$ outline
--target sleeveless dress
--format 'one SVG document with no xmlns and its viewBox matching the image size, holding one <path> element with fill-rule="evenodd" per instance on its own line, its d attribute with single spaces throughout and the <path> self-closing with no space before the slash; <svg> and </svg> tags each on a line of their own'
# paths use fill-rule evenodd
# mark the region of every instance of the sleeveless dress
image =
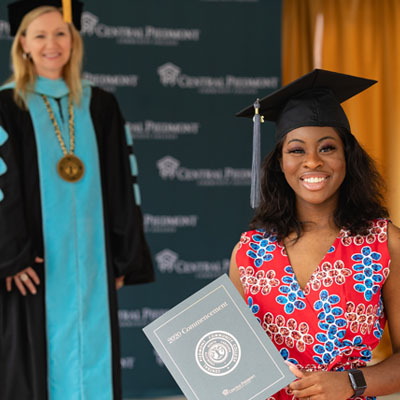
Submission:
<svg viewBox="0 0 400 400">
<path fill-rule="evenodd" d="M 243 233 L 236 256 L 236 260 L 248 305 L 284 359 L 310 371 L 320 370 L 337 371 L 365 366 L 371 359 L 371 352 L 378 344 L 381 338 L 386 320 L 384 312 L 381 289 L 389 274 L 390 258 L 387 243 L 387 231 L 388 221 L 384 219 L 371 221 L 368 234 L 364 236 L 351 236 L 349 231 L 342 229 L 327 253 L 311 276 L 303 291 L 298 283 L 283 244 L 277 242 L 276 237 L 261 230 L 254 230 Z M 283 389 L 270 398 L 272 400 L 295 399 Z M 360 397 L 357 399 L 376 399 L 373 397 Z"/>
</svg>

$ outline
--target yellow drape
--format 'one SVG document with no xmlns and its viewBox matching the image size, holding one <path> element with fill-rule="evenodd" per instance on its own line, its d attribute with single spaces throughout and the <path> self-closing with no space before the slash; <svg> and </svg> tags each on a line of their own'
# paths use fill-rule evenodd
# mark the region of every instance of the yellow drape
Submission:
<svg viewBox="0 0 400 400">
<path fill-rule="evenodd" d="M 400 1 L 396 0 L 284 0 L 282 20 L 282 79 L 285 84 L 314 69 L 319 68 L 376 79 L 379 83 L 342 105 L 349 119 L 352 131 L 362 145 L 377 162 L 378 166 L 386 181 L 388 189 L 386 197 L 392 220 L 396 225 L 400 225 L 400 64 Z M 375 354 L 375 358 L 381 359 L 390 352 L 387 338 Z"/>
</svg>

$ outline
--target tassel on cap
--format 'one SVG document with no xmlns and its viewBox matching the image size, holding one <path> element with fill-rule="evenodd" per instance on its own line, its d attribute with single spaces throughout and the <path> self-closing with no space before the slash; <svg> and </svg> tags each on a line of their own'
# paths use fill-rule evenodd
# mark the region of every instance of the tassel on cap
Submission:
<svg viewBox="0 0 400 400">
<path fill-rule="evenodd" d="M 261 117 L 259 113 L 260 106 L 259 99 L 257 99 L 254 104 L 254 110 L 255 112 L 253 120 L 253 150 L 252 161 L 251 184 L 250 204 L 253 209 L 259 206 L 260 200 L 260 181 L 261 153 Z"/>
<path fill-rule="evenodd" d="M 64 21 L 68 23 L 72 23 L 72 7 L 71 0 L 62 0 L 62 4 Z"/>
</svg>

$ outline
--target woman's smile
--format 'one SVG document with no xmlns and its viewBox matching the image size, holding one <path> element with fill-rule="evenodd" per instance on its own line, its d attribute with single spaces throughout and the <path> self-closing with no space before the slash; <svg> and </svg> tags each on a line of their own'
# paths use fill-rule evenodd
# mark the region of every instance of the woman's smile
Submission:
<svg viewBox="0 0 400 400">
<path fill-rule="evenodd" d="M 319 190 L 325 187 L 329 178 L 329 174 L 321 174 L 307 173 L 300 177 L 301 184 L 302 183 L 305 188 L 312 191 L 317 190 Z"/>
</svg>

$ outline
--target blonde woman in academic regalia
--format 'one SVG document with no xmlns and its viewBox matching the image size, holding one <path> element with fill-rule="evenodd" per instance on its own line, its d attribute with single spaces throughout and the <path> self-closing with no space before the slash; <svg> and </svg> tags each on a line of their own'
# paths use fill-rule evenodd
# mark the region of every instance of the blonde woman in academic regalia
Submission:
<svg viewBox="0 0 400 400">
<path fill-rule="evenodd" d="M 152 262 L 144 236 L 138 187 L 131 161 L 135 161 L 130 137 L 115 97 L 80 78 L 83 51 L 82 40 L 78 32 L 83 4 L 72 0 L 72 9 L 65 8 L 63 14 L 61 0 L 21 0 L 8 5 L 11 34 L 15 36 L 11 51 L 13 75 L 0 89 L 0 371 L 0 399 L 5 400 L 24 400 L 121 399 L 119 340 L 116 290 L 123 285 L 153 281 Z"/>
</svg>

